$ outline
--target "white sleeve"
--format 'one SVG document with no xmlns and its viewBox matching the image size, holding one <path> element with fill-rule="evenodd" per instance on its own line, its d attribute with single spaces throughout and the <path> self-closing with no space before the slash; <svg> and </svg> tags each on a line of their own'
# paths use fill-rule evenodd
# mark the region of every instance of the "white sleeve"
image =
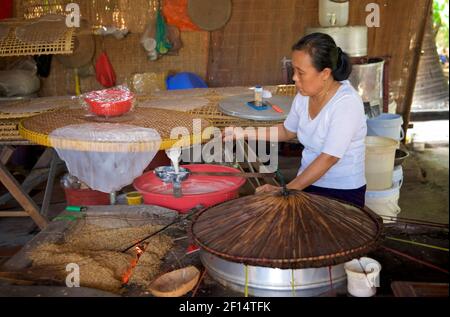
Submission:
<svg viewBox="0 0 450 317">
<path fill-rule="evenodd" d="M 301 99 L 299 94 L 297 94 L 293 101 L 291 109 L 285 121 L 284 122 L 284 127 L 291 132 L 296 133 L 297 133 L 298 128 L 299 124 L 299 118 L 298 109 L 300 105 L 300 101 Z"/>
<path fill-rule="evenodd" d="M 339 104 L 336 108 L 331 117 L 325 142 L 321 152 L 338 158 L 342 158 L 346 152 L 351 143 L 351 142 L 361 125 L 363 120 L 365 120 L 363 113 L 363 106 L 355 97 L 346 96 L 338 101 Z"/>
</svg>

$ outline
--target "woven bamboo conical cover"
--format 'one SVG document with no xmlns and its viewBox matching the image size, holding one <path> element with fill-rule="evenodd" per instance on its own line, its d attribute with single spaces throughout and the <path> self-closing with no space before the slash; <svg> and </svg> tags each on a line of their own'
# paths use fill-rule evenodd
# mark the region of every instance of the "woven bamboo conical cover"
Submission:
<svg viewBox="0 0 450 317">
<path fill-rule="evenodd" d="M 367 253 L 376 247 L 381 237 L 382 227 L 382 219 L 369 209 L 362 209 L 320 196 L 297 191 L 289 191 L 289 195 L 285 196 L 280 192 L 262 194 L 240 198 L 203 211 L 194 218 L 192 226 L 192 233 L 197 244 L 206 251 L 227 260 L 250 265 L 287 269 L 298 269 L 330 266 L 342 263 Z"/>
</svg>

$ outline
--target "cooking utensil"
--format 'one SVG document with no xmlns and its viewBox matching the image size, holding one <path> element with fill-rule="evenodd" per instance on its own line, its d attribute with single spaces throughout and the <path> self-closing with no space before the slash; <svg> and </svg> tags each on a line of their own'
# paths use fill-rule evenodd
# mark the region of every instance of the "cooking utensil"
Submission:
<svg viewBox="0 0 450 317">
<path fill-rule="evenodd" d="M 152 295 L 159 297 L 179 297 L 184 295 L 192 290 L 197 284 L 199 280 L 200 276 L 200 272 L 195 266 L 189 266 L 184 268 L 167 273 L 157 278 L 150 284 L 149 289 Z"/>
<path fill-rule="evenodd" d="M 269 106 L 275 111 L 279 113 L 284 113 L 284 112 L 279 106 L 275 105 L 274 105 L 271 103 L 267 101 L 264 101 L 264 105 L 265 104 Z"/>
</svg>

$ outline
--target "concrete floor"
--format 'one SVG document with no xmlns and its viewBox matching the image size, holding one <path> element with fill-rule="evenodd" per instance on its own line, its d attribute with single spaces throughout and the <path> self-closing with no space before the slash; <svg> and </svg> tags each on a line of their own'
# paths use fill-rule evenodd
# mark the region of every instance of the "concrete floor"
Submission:
<svg viewBox="0 0 450 317">
<path fill-rule="evenodd" d="M 399 204 L 402 210 L 399 217 L 417 219 L 443 223 L 449 223 L 449 201 L 448 197 L 449 185 L 449 163 L 448 130 L 437 129 L 442 132 L 428 138 L 428 144 L 434 147 L 427 147 L 423 153 L 411 151 L 410 156 L 403 164 L 404 174 L 404 183 L 401 190 L 401 195 Z M 30 231 L 33 222 L 28 218 L 0 218 L 0 264 L 16 252 L 37 233 Z M 299 158 L 281 156 L 279 162 L 281 170 L 287 181 L 295 177 L 299 164 Z M 64 197 L 58 181 L 55 184 L 55 192 L 52 199 L 52 216 L 56 215 L 64 209 Z M 430 123 L 428 129 L 421 126 L 425 132 L 436 128 L 436 123 Z M 32 197 L 37 201 L 42 200 L 42 193 Z M 438 127 L 442 127 L 442 123 L 438 123 Z M 446 146 L 442 146 L 445 142 L 446 134 Z M 440 142 L 432 142 L 437 140 Z"/>
<path fill-rule="evenodd" d="M 426 148 L 423 153 L 411 151 L 410 156 L 403 164 L 404 182 L 401 191 L 399 205 L 402 210 L 399 216 L 401 217 L 424 220 L 449 224 L 449 147 L 438 147 L 436 148 Z"/>
</svg>

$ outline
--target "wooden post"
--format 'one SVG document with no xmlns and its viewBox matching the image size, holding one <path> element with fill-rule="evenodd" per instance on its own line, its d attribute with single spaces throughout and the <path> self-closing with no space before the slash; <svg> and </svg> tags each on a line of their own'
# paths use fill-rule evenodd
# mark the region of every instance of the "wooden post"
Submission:
<svg viewBox="0 0 450 317">
<path fill-rule="evenodd" d="M 426 7 L 426 15 L 417 37 L 417 44 L 414 49 L 414 53 L 412 65 L 409 78 L 408 79 L 408 85 L 404 102 L 403 121 L 403 129 L 405 132 L 405 136 L 409 127 L 410 119 L 410 115 L 416 82 L 416 81 L 421 53 L 423 40 L 424 39 L 425 29 L 427 26 L 427 21 L 431 18 L 431 14 L 433 0 L 428 0 Z M 404 144 L 406 141 L 406 137 L 402 141 Z"/>
</svg>

